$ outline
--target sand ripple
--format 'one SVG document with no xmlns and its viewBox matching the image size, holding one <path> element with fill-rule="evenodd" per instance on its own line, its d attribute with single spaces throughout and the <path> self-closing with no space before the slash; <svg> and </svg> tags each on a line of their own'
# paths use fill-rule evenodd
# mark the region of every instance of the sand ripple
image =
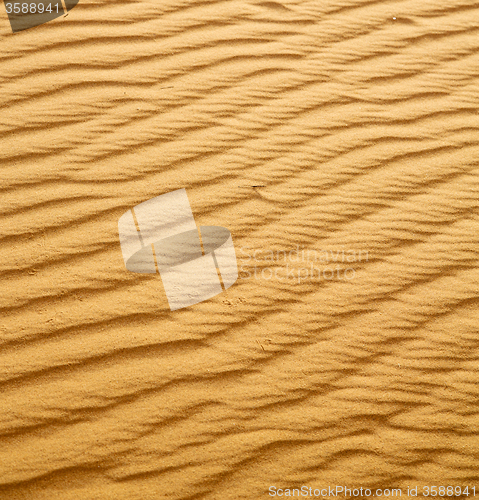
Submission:
<svg viewBox="0 0 479 500">
<path fill-rule="evenodd" d="M 0 341 L 0 498 L 37 500 L 236 499 L 269 498 L 268 488 L 348 486 L 382 488 L 432 485 L 476 486 L 479 496 L 479 308 L 479 166 L 479 115 L 479 8 L 473 0 L 327 1 L 197 1 L 177 0 L 114 2 L 83 0 L 67 17 L 12 36 L 4 10 L 0 22 L 1 190 L 0 274 L 2 279 Z M 118 241 L 117 220 L 126 209 L 150 198 L 185 186 L 199 225 L 221 224 L 231 230 L 242 272 L 237 284 L 212 300 L 171 313 L 159 278 L 125 271 Z M 246 254 L 299 250 L 363 252 L 367 259 L 333 262 L 342 270 L 354 268 L 354 279 L 267 279 L 269 271 L 285 271 L 285 262 L 247 259 Z M 245 279 L 255 264 L 260 277 Z"/>
</svg>

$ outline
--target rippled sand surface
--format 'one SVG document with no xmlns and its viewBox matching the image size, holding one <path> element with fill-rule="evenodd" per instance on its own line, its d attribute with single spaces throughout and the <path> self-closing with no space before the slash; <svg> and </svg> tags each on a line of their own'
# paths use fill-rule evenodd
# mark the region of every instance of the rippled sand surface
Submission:
<svg viewBox="0 0 479 500">
<path fill-rule="evenodd" d="M 67 500 L 249 499 L 270 498 L 269 488 L 329 487 L 402 488 L 430 485 L 475 486 L 479 497 L 479 273 L 478 262 L 479 224 L 479 6 L 474 0 L 364 0 L 204 1 L 172 0 L 115 2 L 83 0 L 67 17 L 12 35 L 3 5 L 0 9 L 1 316 L 0 331 L 0 499 Z M 241 272 L 239 281 L 224 293 L 186 309 L 171 312 L 159 276 L 132 274 L 125 269 L 118 239 L 118 219 L 130 206 L 184 186 L 198 224 L 225 226 L 231 231 Z M 302 250 L 325 251 L 332 261 L 315 267 L 349 270 L 348 279 L 305 276 Z M 293 266 L 304 279 L 288 276 L 287 264 Z"/>
</svg>

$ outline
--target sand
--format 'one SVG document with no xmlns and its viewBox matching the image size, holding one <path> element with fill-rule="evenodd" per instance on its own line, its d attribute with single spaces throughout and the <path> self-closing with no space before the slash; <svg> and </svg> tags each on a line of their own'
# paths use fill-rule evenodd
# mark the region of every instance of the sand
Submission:
<svg viewBox="0 0 479 500">
<path fill-rule="evenodd" d="M 281 489 L 344 487 L 377 489 L 418 487 L 419 498 L 432 485 L 469 487 L 479 493 L 479 339 L 478 335 L 479 151 L 479 7 L 473 0 L 157 1 L 83 1 L 67 16 L 13 35 L 3 5 L 0 9 L 1 314 L 0 333 L 0 499 L 65 500 L 251 499 L 270 498 Z M 231 231 L 241 274 L 236 284 L 219 296 L 185 309 L 171 311 L 159 276 L 127 272 L 118 239 L 118 219 L 126 210 L 150 198 L 185 187 L 198 225 L 220 225 Z"/>
</svg>

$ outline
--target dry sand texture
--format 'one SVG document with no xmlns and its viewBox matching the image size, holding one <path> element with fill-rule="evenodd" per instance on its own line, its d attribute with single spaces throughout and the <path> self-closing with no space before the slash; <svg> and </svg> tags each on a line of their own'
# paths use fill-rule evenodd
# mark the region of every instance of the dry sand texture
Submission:
<svg viewBox="0 0 479 500">
<path fill-rule="evenodd" d="M 366 0 L 204 1 L 172 0 L 115 2 L 84 0 L 66 17 L 12 36 L 3 5 L 0 9 L 1 197 L 0 499 L 67 500 L 249 499 L 270 498 L 267 488 L 345 486 L 378 488 L 435 485 L 475 486 L 479 497 L 479 338 L 478 334 L 479 150 L 479 9 L 476 0 Z M 270 279 L 245 275 L 227 292 L 187 309 L 170 312 L 159 277 L 126 272 L 119 247 L 117 221 L 125 210 L 145 200 L 185 186 L 198 224 L 224 226 L 231 230 L 240 266 L 251 266 L 244 254 L 253 250 L 342 249 L 367 252 L 367 259 L 339 265 L 355 267 L 353 279 Z M 255 261 L 259 269 L 284 270 L 284 262 Z"/>
</svg>

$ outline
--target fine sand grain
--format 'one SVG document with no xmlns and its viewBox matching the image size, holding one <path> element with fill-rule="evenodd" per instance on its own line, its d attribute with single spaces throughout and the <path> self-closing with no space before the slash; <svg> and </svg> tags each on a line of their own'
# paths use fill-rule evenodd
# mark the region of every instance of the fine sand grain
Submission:
<svg viewBox="0 0 479 500">
<path fill-rule="evenodd" d="M 479 495 L 479 135 L 479 6 L 475 0 L 354 0 L 214 1 L 172 0 L 128 1 L 83 0 L 67 17 L 12 35 L 3 4 L 0 8 L 0 208 L 1 338 L 0 361 L 0 500 L 225 500 L 271 498 L 268 488 L 333 487 L 402 488 L 402 498 L 410 487 L 436 485 L 468 487 Z M 205 302 L 170 312 L 160 276 L 129 273 L 125 268 L 118 239 L 118 218 L 129 208 L 148 199 L 185 187 L 198 225 L 221 225 L 232 231 L 241 277 L 229 290 Z"/>
</svg>

